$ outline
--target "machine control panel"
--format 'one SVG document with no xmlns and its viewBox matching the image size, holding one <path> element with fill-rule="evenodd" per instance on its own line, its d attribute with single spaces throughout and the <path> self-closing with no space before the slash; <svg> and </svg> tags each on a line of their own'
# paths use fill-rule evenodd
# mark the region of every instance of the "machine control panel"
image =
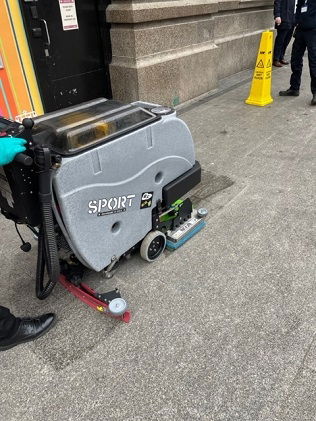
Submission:
<svg viewBox="0 0 316 421">
<path fill-rule="evenodd" d="M 24 126 L 19 123 L 16 122 L 2 117 L 0 117 L 0 137 L 20 137 L 22 132 L 25 130 Z"/>
</svg>

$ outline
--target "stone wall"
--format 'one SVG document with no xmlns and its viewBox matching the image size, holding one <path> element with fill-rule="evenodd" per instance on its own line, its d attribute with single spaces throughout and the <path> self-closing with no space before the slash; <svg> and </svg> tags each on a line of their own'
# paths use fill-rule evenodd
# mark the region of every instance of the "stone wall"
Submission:
<svg viewBox="0 0 316 421">
<path fill-rule="evenodd" d="M 107 11 L 107 19 L 111 26 L 111 37 L 113 58 L 110 67 L 113 97 L 124 101 L 145 100 L 170 105 L 176 105 L 206 93 L 216 88 L 220 79 L 253 66 L 255 62 L 261 32 L 273 26 L 272 0 L 243 0 L 239 1 L 201 0 L 113 0 Z"/>
</svg>

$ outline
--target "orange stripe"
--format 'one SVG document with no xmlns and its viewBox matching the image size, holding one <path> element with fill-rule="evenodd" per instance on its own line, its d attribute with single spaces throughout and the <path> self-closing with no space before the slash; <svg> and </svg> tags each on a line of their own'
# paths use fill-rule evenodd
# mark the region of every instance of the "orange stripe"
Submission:
<svg viewBox="0 0 316 421">
<path fill-rule="evenodd" d="M 11 113 L 13 118 L 18 114 L 15 104 L 13 96 L 5 69 L 0 69 L 0 79 L 2 83 L 5 93 L 6 98 L 4 98 L 1 88 L 0 91 L 0 114 L 1 114 L 5 117 L 9 118 L 10 116 L 9 109 L 8 111 L 6 103 L 5 99 L 6 99 L 9 105 Z"/>
<path fill-rule="evenodd" d="M 29 111 L 32 109 L 21 65 L 10 22 L 8 11 L 4 0 L 0 0 L 0 52 L 2 57 L 7 78 L 5 82 L 5 89 L 8 97 L 13 97 L 13 101 L 15 105 L 16 114 L 21 114 L 24 110 Z"/>
</svg>

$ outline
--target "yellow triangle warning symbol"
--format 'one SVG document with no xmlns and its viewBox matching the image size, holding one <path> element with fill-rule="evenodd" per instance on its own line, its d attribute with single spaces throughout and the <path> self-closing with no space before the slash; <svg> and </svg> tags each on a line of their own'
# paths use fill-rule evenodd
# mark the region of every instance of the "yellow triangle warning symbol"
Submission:
<svg viewBox="0 0 316 421">
<path fill-rule="evenodd" d="M 264 68 L 263 60 L 261 59 L 258 63 L 256 67 L 259 68 Z"/>
<path fill-rule="evenodd" d="M 271 61 L 270 58 L 267 64 L 267 68 L 272 67 Z"/>
</svg>

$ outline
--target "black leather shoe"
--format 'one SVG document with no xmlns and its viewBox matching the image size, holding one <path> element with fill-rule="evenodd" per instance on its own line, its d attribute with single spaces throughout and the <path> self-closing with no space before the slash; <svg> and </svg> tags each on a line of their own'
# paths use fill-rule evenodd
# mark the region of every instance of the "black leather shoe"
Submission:
<svg viewBox="0 0 316 421">
<path fill-rule="evenodd" d="M 299 90 L 294 90 L 290 88 L 288 90 L 282 91 L 279 92 L 279 96 L 299 96 Z"/>
<path fill-rule="evenodd" d="M 316 93 L 314 93 L 313 96 L 311 103 L 311 105 L 315 106 L 316 104 Z"/>
<path fill-rule="evenodd" d="M 45 314 L 36 318 L 22 318 L 19 327 L 16 333 L 8 339 L 4 339 L 0 341 L 0 351 L 4 351 L 14 347 L 15 346 L 27 342 L 31 341 L 43 335 L 54 325 L 55 317 L 54 313 L 48 313 L 50 314 Z"/>
<path fill-rule="evenodd" d="M 283 59 L 279 61 L 281 62 L 280 63 L 283 65 L 287 65 L 291 64 L 287 61 Z"/>
<path fill-rule="evenodd" d="M 283 67 L 282 63 L 280 61 L 276 60 L 273 61 L 273 66 L 278 67 Z"/>
</svg>

